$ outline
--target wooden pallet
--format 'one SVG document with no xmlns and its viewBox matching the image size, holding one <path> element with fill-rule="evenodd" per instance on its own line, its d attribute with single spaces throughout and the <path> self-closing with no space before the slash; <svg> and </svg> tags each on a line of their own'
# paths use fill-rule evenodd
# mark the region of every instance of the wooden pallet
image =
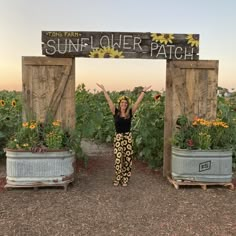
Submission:
<svg viewBox="0 0 236 236">
<path fill-rule="evenodd" d="M 229 187 L 230 190 L 234 190 L 234 184 L 232 183 L 227 183 L 213 182 L 215 183 L 211 182 L 199 182 L 195 181 L 181 180 L 180 181 L 174 180 L 169 176 L 167 178 L 170 183 L 173 184 L 176 189 L 179 189 L 179 186 L 183 185 L 187 186 L 185 185 L 192 186 L 199 186 L 204 190 L 206 190 L 208 185 L 209 186 L 215 185 L 215 186 L 219 185 L 227 187 Z"/>
<path fill-rule="evenodd" d="M 35 183 L 31 185 L 32 184 L 16 185 L 7 183 L 4 187 L 7 191 L 9 189 L 26 188 L 31 188 L 35 190 L 38 190 L 39 188 L 46 187 L 63 187 L 65 192 L 66 190 L 67 192 L 68 186 L 69 184 L 73 184 L 73 180 L 68 180 L 70 181 L 65 181 L 62 183 L 51 183 L 53 184 L 47 183 L 49 184 L 41 183 Z"/>
</svg>

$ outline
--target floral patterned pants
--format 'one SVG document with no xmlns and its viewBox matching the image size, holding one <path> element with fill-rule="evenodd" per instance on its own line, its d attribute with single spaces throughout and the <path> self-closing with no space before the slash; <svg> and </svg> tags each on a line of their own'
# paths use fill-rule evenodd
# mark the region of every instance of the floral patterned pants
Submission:
<svg viewBox="0 0 236 236">
<path fill-rule="evenodd" d="M 133 154 L 132 143 L 132 135 L 129 131 L 125 133 L 117 133 L 114 139 L 114 146 L 115 162 L 115 166 L 114 164 L 115 170 L 115 182 L 119 182 L 122 184 L 127 184 L 131 175 L 132 158 Z"/>
</svg>

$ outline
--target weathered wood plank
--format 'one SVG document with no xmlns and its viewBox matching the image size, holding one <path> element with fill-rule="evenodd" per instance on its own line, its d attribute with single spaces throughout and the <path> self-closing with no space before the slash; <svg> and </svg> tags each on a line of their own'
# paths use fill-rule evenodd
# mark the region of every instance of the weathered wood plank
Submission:
<svg viewBox="0 0 236 236">
<path fill-rule="evenodd" d="M 166 34 L 146 32 L 147 33 L 129 32 L 90 32 L 80 31 L 82 32 L 74 31 L 71 32 L 67 31 L 42 31 L 42 54 L 53 57 L 88 57 L 111 58 L 113 57 L 118 58 L 132 58 L 155 59 L 193 60 L 197 60 L 199 51 L 199 34 Z M 94 55 L 99 54 L 99 57 Z"/>
<path fill-rule="evenodd" d="M 173 55 L 169 53 L 163 53 L 163 54 L 156 52 L 158 53 L 143 52 L 124 52 L 126 53 L 122 53 L 122 57 L 116 56 L 118 57 L 114 57 L 116 59 L 164 59 L 187 60 L 198 60 L 199 56 L 195 54 L 189 55 L 189 56 L 184 53 L 180 53 Z M 59 58 L 63 58 L 66 57 L 70 58 L 77 57 L 91 58 L 87 52 L 83 52 L 77 53 L 78 52 L 63 53 L 55 52 L 53 55 L 53 57 L 55 56 Z M 43 49 L 43 54 L 47 54 L 46 51 L 46 49 Z M 113 57 L 102 57 L 105 58 L 113 59 L 113 58 Z M 46 56 L 51 57 L 52 55 L 48 55 Z M 100 57 L 94 57 L 97 58 L 102 58 Z"/>
<path fill-rule="evenodd" d="M 41 57 L 22 57 L 22 63 L 25 65 L 38 65 L 38 66 L 42 65 L 46 66 L 55 65 L 72 65 L 72 60 L 69 58 L 59 58 Z"/>
<path fill-rule="evenodd" d="M 207 190 L 207 186 L 220 186 L 229 187 L 230 190 L 234 190 L 234 184 L 232 183 L 227 183 L 229 182 L 224 183 L 220 182 L 217 183 L 213 182 L 215 183 L 209 182 L 204 182 L 188 181 L 177 181 L 173 179 L 169 176 L 167 176 L 168 181 L 172 184 L 173 184 L 176 189 L 179 189 L 179 186 L 200 186 L 203 190 Z"/>
<path fill-rule="evenodd" d="M 55 39 L 59 38 L 64 39 L 68 39 L 68 38 L 72 39 L 83 38 L 89 38 L 91 37 L 96 38 L 107 37 L 115 39 L 119 39 L 124 36 L 128 36 L 137 37 L 143 39 L 151 39 L 152 32 L 121 32 L 101 31 L 42 31 L 41 37 L 43 42 L 53 38 Z M 186 38 L 189 34 L 175 34 L 171 33 L 175 38 L 175 40 L 177 40 L 181 41 Z M 158 36 L 162 34 L 167 35 L 171 34 L 169 33 L 154 33 Z M 194 34 L 197 39 L 199 40 L 199 34 Z"/>
<path fill-rule="evenodd" d="M 173 54 L 180 55 L 185 53 L 185 51 L 190 53 L 197 54 L 198 54 L 199 50 L 198 48 L 189 46 L 190 45 L 179 44 L 175 45 L 177 44 L 159 45 L 161 44 L 151 42 L 151 40 L 148 40 L 140 44 L 140 47 L 130 48 L 125 48 L 125 50 L 121 47 L 114 46 L 113 49 L 120 51 L 124 53 L 136 52 L 137 53 L 141 52 L 142 53 L 146 53 L 153 54 L 157 54 L 158 52 L 162 54 L 165 52 L 165 53 L 170 55 Z M 62 53 L 63 51 L 63 54 L 79 53 L 82 55 L 89 57 L 87 54 L 94 50 L 108 47 L 112 47 L 110 45 L 106 44 L 102 47 L 97 46 L 97 47 L 89 45 L 84 46 L 84 47 L 79 45 L 81 44 L 76 44 L 76 41 L 73 45 L 71 41 L 59 41 L 59 44 L 56 40 L 55 44 L 58 50 L 58 54 Z M 43 44 L 42 47 L 43 52 L 52 51 L 56 50 L 51 46 L 54 44 Z M 148 46 L 152 44 L 152 47 Z"/>
<path fill-rule="evenodd" d="M 172 129 L 173 111 L 173 85 L 173 79 L 171 74 L 172 70 L 171 69 L 172 65 L 168 62 L 166 65 L 166 89 L 165 104 L 164 133 L 164 145 L 163 172 L 163 176 L 167 176 L 170 175 L 171 167 L 171 143 Z"/>
<path fill-rule="evenodd" d="M 175 66 L 182 69 L 206 69 L 210 70 L 210 69 L 214 70 L 218 69 L 218 61 L 212 60 L 201 60 L 197 61 L 191 61 L 191 63 L 183 63 L 180 61 L 173 61 L 174 66 Z"/>
<path fill-rule="evenodd" d="M 192 119 L 197 116 L 207 119 L 215 119 L 216 115 L 217 99 L 218 71 L 218 61 L 173 61 L 167 60 L 166 81 L 166 101 L 165 108 L 164 143 L 164 160 L 163 175 L 166 176 L 170 174 L 171 170 L 171 139 L 176 127 L 176 122 L 179 115 L 184 114 L 190 119 Z"/>
<path fill-rule="evenodd" d="M 65 58 L 50 58 L 50 60 L 46 57 L 24 57 L 22 60 L 22 70 L 23 92 L 23 114 L 24 120 L 29 119 L 35 119 L 43 122 L 47 117 L 48 114 L 54 118 L 62 121 L 63 126 L 69 129 L 73 129 L 75 126 L 75 65 L 75 59 Z"/>
</svg>

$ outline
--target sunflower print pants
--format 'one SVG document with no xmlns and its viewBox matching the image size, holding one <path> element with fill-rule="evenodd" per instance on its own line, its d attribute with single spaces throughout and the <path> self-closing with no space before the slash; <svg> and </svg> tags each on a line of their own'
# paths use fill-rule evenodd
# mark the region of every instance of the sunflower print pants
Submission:
<svg viewBox="0 0 236 236">
<path fill-rule="evenodd" d="M 132 141 L 132 136 L 131 132 L 127 132 L 125 133 L 118 133 L 115 135 L 114 142 L 114 147 L 115 163 L 114 168 L 115 166 L 115 181 L 118 182 L 127 184 L 131 176 L 132 158 L 133 154 Z"/>
</svg>

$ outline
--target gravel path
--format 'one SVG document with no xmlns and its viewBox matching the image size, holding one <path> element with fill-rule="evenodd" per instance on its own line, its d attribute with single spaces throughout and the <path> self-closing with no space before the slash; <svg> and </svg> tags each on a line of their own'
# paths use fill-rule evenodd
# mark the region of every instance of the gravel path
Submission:
<svg viewBox="0 0 236 236">
<path fill-rule="evenodd" d="M 236 235 L 236 192 L 224 187 L 216 186 L 210 187 L 205 191 L 198 187 L 181 187 L 177 190 L 157 171 L 151 171 L 142 163 L 138 161 L 134 162 L 131 181 L 128 187 L 112 187 L 113 167 L 113 157 L 110 155 L 90 156 L 88 168 L 82 168 L 82 165 L 78 164 L 77 179 L 73 185 L 69 186 L 67 193 L 61 188 L 41 188 L 37 191 L 30 189 L 18 189 L 6 191 L 0 188 L 0 236 L 11 236 L 64 236 L 81 235 L 102 236 L 115 235 L 142 236 L 146 235 L 155 236 L 163 235 L 180 236 L 189 236 L 193 235 L 208 236 L 212 235 L 227 236 Z M 5 171 L 4 160 L 0 160 L 0 178 L 3 186 Z"/>
</svg>

